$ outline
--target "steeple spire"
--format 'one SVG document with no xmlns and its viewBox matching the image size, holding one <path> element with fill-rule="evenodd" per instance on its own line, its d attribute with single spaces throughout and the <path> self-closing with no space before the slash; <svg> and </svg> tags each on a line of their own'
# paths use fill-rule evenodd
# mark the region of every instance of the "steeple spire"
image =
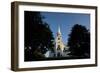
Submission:
<svg viewBox="0 0 100 73">
<path fill-rule="evenodd" d="M 61 34 L 60 27 L 60 25 L 58 25 L 58 34 Z"/>
</svg>

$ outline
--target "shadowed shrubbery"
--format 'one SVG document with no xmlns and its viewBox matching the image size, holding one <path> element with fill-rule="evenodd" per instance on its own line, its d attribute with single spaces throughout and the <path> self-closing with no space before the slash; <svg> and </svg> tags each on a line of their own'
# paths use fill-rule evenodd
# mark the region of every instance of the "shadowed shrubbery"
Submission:
<svg viewBox="0 0 100 73">
<path fill-rule="evenodd" d="M 46 57 L 42 54 L 45 54 L 48 49 L 49 51 L 49 49 L 53 51 L 53 45 L 54 47 L 53 43 L 54 37 L 53 39 L 52 31 L 50 29 L 49 25 L 41 19 L 45 18 L 39 13 L 41 12 L 34 12 L 26 11 L 24 12 L 25 20 L 24 18 L 25 22 L 24 21 L 25 25 L 25 31 L 24 29 L 25 35 L 25 44 L 24 42 L 25 46 L 26 49 L 25 50 L 24 60 L 27 61 L 31 61 L 35 59 L 42 58 Z"/>
<path fill-rule="evenodd" d="M 89 58 L 90 56 L 90 34 L 89 30 L 86 29 L 86 27 L 78 24 L 75 24 L 72 28 L 71 33 L 69 35 L 68 44 L 70 52 L 71 51 L 70 55 L 73 55 L 71 56 L 78 58 L 76 57 L 81 58 Z"/>
</svg>

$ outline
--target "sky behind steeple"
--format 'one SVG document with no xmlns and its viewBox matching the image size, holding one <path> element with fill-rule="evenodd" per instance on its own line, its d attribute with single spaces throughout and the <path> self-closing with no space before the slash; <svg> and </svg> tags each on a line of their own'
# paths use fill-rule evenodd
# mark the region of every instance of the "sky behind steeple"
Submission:
<svg viewBox="0 0 100 73">
<path fill-rule="evenodd" d="M 62 35 L 62 39 L 64 43 L 65 44 L 66 44 L 68 39 L 68 35 L 69 35 L 72 28 L 75 24 L 80 24 L 84 26 L 88 29 L 90 30 L 90 15 L 89 14 L 85 14 L 73 13 L 65 13 L 51 12 L 41 12 L 41 13 L 45 18 L 43 20 L 48 23 L 53 33 L 53 34 L 55 38 L 58 31 L 58 26 L 60 26 L 60 31 Z"/>
</svg>

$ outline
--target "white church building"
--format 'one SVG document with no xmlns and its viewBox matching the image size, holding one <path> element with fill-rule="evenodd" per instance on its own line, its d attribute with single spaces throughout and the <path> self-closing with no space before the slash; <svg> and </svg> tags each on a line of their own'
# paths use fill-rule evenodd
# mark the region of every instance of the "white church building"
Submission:
<svg viewBox="0 0 100 73">
<path fill-rule="evenodd" d="M 58 33 L 57 31 L 56 37 L 54 43 L 54 52 L 49 51 L 45 54 L 48 54 L 47 58 L 48 57 L 67 57 L 69 55 L 67 54 L 71 52 L 68 51 L 68 46 L 65 45 L 62 40 L 62 36 L 60 28 L 60 25 L 58 28 Z"/>
</svg>

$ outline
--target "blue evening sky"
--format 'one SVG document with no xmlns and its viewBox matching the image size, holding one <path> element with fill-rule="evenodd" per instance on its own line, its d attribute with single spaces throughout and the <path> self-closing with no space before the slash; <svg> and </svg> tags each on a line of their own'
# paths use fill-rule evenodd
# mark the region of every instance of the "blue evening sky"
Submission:
<svg viewBox="0 0 100 73">
<path fill-rule="evenodd" d="M 64 43 L 65 44 L 66 44 L 68 39 L 68 35 L 69 35 L 72 28 L 75 24 L 80 24 L 84 26 L 88 29 L 90 29 L 90 15 L 89 14 L 85 14 L 81 13 L 83 14 L 75 13 L 65 13 L 51 12 L 41 12 L 41 13 L 45 18 L 42 20 L 48 23 L 50 27 L 52 32 L 53 32 L 54 37 L 55 39 L 58 30 L 58 26 L 60 26 L 61 31 L 62 35 L 62 39 Z"/>
</svg>

